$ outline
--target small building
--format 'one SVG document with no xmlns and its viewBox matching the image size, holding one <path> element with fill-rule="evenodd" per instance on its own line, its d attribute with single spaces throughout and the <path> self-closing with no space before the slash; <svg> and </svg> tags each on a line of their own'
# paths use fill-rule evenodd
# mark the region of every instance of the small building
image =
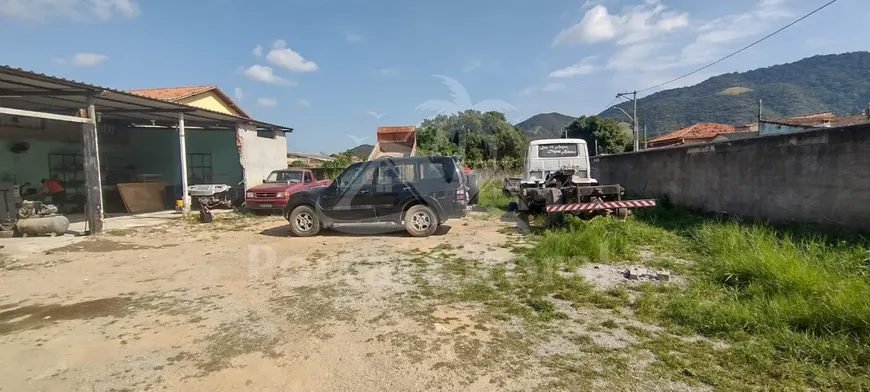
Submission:
<svg viewBox="0 0 870 392">
<path fill-rule="evenodd" d="M 832 112 L 826 112 L 795 116 L 788 117 L 774 120 L 762 120 L 759 126 L 759 135 L 772 135 L 799 132 L 812 129 L 840 127 L 865 123 L 870 123 L 870 109 L 865 114 L 859 115 L 837 116 Z"/>
<path fill-rule="evenodd" d="M 44 177 L 58 179 L 67 191 L 57 202 L 64 213 L 84 213 L 91 233 L 99 233 L 106 213 L 134 211 L 119 193 L 130 184 L 140 187 L 143 182 L 155 182 L 162 186 L 159 193 L 167 200 L 149 200 L 151 208 L 170 208 L 176 199 L 185 200 L 189 209 L 188 184 L 216 183 L 246 188 L 259 184 L 273 170 L 285 167 L 287 152 L 285 132 L 293 132 L 291 128 L 252 119 L 215 86 L 139 90 L 128 92 L 0 65 L 0 150 L 0 191 L 12 185 L 31 184 L 27 192 L 33 191 Z"/>
<path fill-rule="evenodd" d="M 252 118 L 225 93 L 216 86 L 212 85 L 201 85 L 199 86 L 191 86 L 160 88 L 155 88 L 128 90 L 130 93 L 142 96 L 200 108 L 232 115 L 245 118 Z"/>
<path fill-rule="evenodd" d="M 287 165 L 288 167 L 295 162 L 300 162 L 307 167 L 320 167 L 323 163 L 328 162 L 334 161 L 334 158 L 327 156 L 313 154 L 294 152 L 287 152 Z"/>
<path fill-rule="evenodd" d="M 704 143 L 712 141 L 717 135 L 736 132 L 736 128 L 732 125 L 708 122 L 701 122 L 652 139 L 648 143 L 648 148 L 653 148 L 670 147 L 691 144 Z"/>
</svg>

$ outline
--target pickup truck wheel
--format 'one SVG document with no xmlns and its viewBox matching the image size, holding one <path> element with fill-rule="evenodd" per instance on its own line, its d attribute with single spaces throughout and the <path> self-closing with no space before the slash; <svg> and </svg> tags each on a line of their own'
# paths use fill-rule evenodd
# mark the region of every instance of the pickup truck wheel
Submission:
<svg viewBox="0 0 870 392">
<path fill-rule="evenodd" d="M 298 206 L 291 212 L 289 221 L 291 230 L 294 235 L 301 237 L 307 237 L 317 235 L 321 228 L 320 220 L 315 210 L 308 206 Z"/>
<path fill-rule="evenodd" d="M 418 204 L 411 207 L 405 212 L 404 219 L 405 227 L 409 234 L 415 237 L 426 237 L 431 235 L 437 230 L 438 224 L 438 218 L 432 209 L 427 206 Z"/>
</svg>

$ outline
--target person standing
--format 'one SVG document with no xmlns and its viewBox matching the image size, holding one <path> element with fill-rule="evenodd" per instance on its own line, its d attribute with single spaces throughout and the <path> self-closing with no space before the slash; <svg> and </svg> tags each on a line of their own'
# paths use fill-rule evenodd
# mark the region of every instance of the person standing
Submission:
<svg viewBox="0 0 870 392">
<path fill-rule="evenodd" d="M 66 194 L 66 190 L 58 180 L 54 179 L 42 179 L 41 181 L 43 188 L 40 193 L 51 197 L 51 202 L 54 203 L 65 200 Z"/>
</svg>

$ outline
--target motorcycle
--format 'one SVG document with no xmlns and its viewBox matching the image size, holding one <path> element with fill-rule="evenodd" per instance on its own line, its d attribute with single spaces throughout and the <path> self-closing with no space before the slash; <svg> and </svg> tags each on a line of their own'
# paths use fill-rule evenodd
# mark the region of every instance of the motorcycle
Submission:
<svg viewBox="0 0 870 392">
<path fill-rule="evenodd" d="M 243 182 L 239 182 L 236 187 L 224 184 L 206 184 L 192 185 L 188 186 L 188 193 L 193 200 L 196 200 L 199 205 L 209 209 L 220 208 L 224 208 L 231 209 L 239 204 L 240 196 L 244 194 L 238 189 L 242 186 Z"/>
</svg>

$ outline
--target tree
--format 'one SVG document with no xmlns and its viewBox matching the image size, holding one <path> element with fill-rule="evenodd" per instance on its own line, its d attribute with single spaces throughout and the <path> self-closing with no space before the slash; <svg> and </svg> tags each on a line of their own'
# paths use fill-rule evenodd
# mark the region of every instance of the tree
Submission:
<svg viewBox="0 0 870 392">
<path fill-rule="evenodd" d="M 346 151 L 341 153 L 332 154 L 333 161 L 327 161 L 322 164 L 321 167 L 326 168 L 345 168 L 352 163 L 352 157 L 350 153 Z"/>
<path fill-rule="evenodd" d="M 566 128 L 568 133 L 568 137 L 582 139 L 586 141 L 591 152 L 590 155 L 595 155 L 598 153 L 608 154 L 613 153 L 624 152 L 630 144 L 632 140 L 630 133 L 626 133 L 619 123 L 612 119 L 595 116 L 581 116 Z M 597 153 L 595 150 L 597 144 Z"/>
<path fill-rule="evenodd" d="M 295 160 L 297 161 L 293 161 L 289 166 L 289 167 L 294 168 L 304 168 L 309 166 L 304 162 L 300 160 Z"/>
<path fill-rule="evenodd" d="M 421 154 L 461 155 L 466 164 L 472 166 L 484 164 L 511 162 L 521 162 L 526 149 L 527 140 L 521 129 L 509 123 L 504 114 L 492 111 L 484 113 L 476 110 L 466 110 L 455 114 L 447 115 L 441 114 L 423 121 L 418 130 L 417 138 L 418 150 Z"/>
</svg>

